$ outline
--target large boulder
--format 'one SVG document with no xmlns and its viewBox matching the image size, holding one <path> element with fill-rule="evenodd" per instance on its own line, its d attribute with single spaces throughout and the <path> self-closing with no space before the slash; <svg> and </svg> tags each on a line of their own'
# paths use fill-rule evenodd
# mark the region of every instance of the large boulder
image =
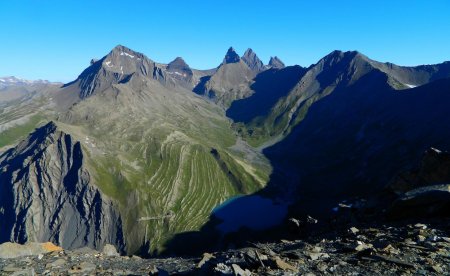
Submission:
<svg viewBox="0 0 450 276">
<path fill-rule="evenodd" d="M 400 195 L 408 191 L 421 187 L 437 184 L 450 183 L 450 153 L 433 148 L 430 148 L 425 152 L 420 165 L 418 168 L 400 173 L 389 185 L 388 189 L 398 195 Z"/>
<path fill-rule="evenodd" d="M 15 258 L 26 256 L 34 256 L 51 252 L 56 251 L 60 251 L 64 250 L 61 247 L 57 246 L 50 242 L 42 243 L 31 242 L 26 244 L 20 244 L 8 242 L 0 244 L 0 258 L 4 259 Z"/>
<path fill-rule="evenodd" d="M 388 210 L 388 216 L 393 219 L 410 218 L 421 218 L 433 216 L 450 216 L 450 184 L 442 184 L 438 185 L 428 186 L 411 190 L 407 192 L 394 201 L 390 208 Z"/>
</svg>

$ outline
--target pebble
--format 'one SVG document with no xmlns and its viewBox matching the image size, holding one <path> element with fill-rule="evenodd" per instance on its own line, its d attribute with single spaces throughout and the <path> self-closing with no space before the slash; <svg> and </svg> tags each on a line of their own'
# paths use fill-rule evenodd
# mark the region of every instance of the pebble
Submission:
<svg viewBox="0 0 450 276">
<path fill-rule="evenodd" d="M 204 252 L 203 257 L 199 263 L 197 265 L 198 268 L 202 268 L 207 262 L 213 258 L 215 257 L 211 254 L 209 253 L 205 253 Z"/>
<path fill-rule="evenodd" d="M 223 263 L 218 263 L 214 269 L 217 272 L 227 275 L 229 275 L 233 273 L 232 269 L 228 266 Z"/>
<path fill-rule="evenodd" d="M 423 229 L 423 230 L 427 229 L 427 225 L 420 223 L 418 223 L 414 225 L 416 228 Z"/>
<path fill-rule="evenodd" d="M 232 264 L 232 268 L 235 276 L 251 276 L 251 271 L 247 270 L 249 269 L 243 270 L 239 265 L 235 264 Z"/>
<path fill-rule="evenodd" d="M 359 229 L 355 227 L 352 227 L 348 230 L 353 234 L 355 234 L 359 232 Z"/>
<path fill-rule="evenodd" d="M 298 272 L 298 269 L 295 267 L 282 260 L 281 258 L 277 257 L 276 256 L 275 261 L 276 265 L 278 268 L 287 271 L 285 270 L 296 272 Z"/>
<path fill-rule="evenodd" d="M 433 265 L 432 267 L 434 271 L 440 274 L 444 273 L 444 270 L 438 265 Z"/>
<path fill-rule="evenodd" d="M 373 245 L 371 244 L 367 244 L 361 241 L 357 241 L 357 246 L 355 248 L 356 251 L 362 251 L 368 249 L 373 248 Z"/>
<path fill-rule="evenodd" d="M 61 267 L 65 265 L 66 264 L 66 260 L 62 259 L 58 259 L 52 262 L 47 264 L 46 267 L 46 268 L 50 268 Z"/>
</svg>

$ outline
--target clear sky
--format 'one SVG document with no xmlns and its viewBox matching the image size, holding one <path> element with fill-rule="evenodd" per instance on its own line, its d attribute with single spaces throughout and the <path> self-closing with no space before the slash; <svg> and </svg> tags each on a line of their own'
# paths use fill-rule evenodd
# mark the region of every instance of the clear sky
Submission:
<svg viewBox="0 0 450 276">
<path fill-rule="evenodd" d="M 220 0 L 159 1 L 45 0 L 0 0 L 0 76 L 13 75 L 30 79 L 44 79 L 67 82 L 76 78 L 81 71 L 88 66 L 91 58 L 101 58 L 115 46 L 121 44 L 143 53 L 155 61 L 166 63 L 181 55 L 191 67 L 201 69 L 216 67 L 221 61 L 228 47 L 233 46 L 241 55 L 249 46 L 267 63 L 270 56 L 277 55 L 288 65 L 298 64 L 308 66 L 333 50 L 357 50 L 376 60 L 387 61 L 402 65 L 430 64 L 450 60 L 450 0 L 308 0 L 257 0 L 224 1 Z"/>
</svg>

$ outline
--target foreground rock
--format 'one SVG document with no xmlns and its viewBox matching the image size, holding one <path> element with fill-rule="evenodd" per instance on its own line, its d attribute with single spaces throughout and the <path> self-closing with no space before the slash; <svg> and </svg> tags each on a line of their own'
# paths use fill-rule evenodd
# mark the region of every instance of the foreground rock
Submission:
<svg viewBox="0 0 450 276">
<path fill-rule="evenodd" d="M 45 243 L 35 243 L 33 242 L 25 244 L 24 245 L 7 242 L 7 243 L 0 244 L 0 258 L 7 259 L 12 258 L 16 258 L 24 256 L 28 256 L 32 255 L 37 256 L 40 254 L 43 254 L 56 251 L 62 251 L 62 248 L 53 244 L 49 242 Z"/>
<path fill-rule="evenodd" d="M 271 243 L 249 243 L 248 247 L 213 253 L 206 253 L 202 256 L 190 258 L 162 258 L 142 259 L 138 257 L 114 256 L 92 250 L 56 251 L 24 257 L 0 259 L 0 275 L 33 275 L 32 272 L 39 275 L 186 275 L 308 275 L 321 275 L 325 274 L 344 275 L 390 275 L 394 274 L 429 275 L 448 275 L 450 271 L 450 235 L 448 227 L 450 219 L 441 219 L 427 221 L 386 225 L 368 224 L 329 226 L 325 232 L 319 232 L 302 240 L 282 240 Z"/>
<path fill-rule="evenodd" d="M 391 218 L 420 217 L 434 216 L 439 215 L 450 215 L 450 184 L 444 184 L 440 185 L 436 185 L 418 188 L 407 192 L 394 202 L 388 213 Z"/>
<path fill-rule="evenodd" d="M 393 201 L 389 207 L 387 215 L 392 219 L 412 218 L 436 216 L 450 216 L 450 153 L 433 148 L 429 148 L 425 153 L 419 166 L 412 170 L 400 173 L 387 187 L 387 191 L 395 195 Z"/>
</svg>

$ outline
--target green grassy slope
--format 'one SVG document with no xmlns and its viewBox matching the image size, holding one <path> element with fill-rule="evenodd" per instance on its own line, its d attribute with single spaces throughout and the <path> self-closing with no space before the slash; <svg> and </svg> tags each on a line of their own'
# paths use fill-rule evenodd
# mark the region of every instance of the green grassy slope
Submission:
<svg viewBox="0 0 450 276">
<path fill-rule="evenodd" d="M 129 251 L 134 252 L 148 242 L 151 252 L 162 250 L 163 244 L 175 234 L 187 231 L 198 230 L 207 220 L 213 208 L 230 197 L 239 194 L 255 192 L 263 187 L 269 179 L 270 167 L 267 161 L 260 154 L 258 162 L 253 164 L 246 162 L 244 153 L 230 149 L 236 142 L 236 136 L 222 110 L 201 98 L 191 94 L 182 93 L 165 98 L 167 91 L 152 90 L 150 94 L 139 94 L 141 101 L 136 101 L 136 91 L 132 91 L 126 87 L 121 87 L 121 96 L 117 99 L 109 98 L 104 95 L 94 96 L 74 106 L 68 115 L 58 123 L 62 129 L 82 141 L 88 167 L 95 181 L 103 192 L 119 202 L 125 225 L 125 234 Z M 152 103 L 158 101 L 157 105 Z"/>
</svg>

